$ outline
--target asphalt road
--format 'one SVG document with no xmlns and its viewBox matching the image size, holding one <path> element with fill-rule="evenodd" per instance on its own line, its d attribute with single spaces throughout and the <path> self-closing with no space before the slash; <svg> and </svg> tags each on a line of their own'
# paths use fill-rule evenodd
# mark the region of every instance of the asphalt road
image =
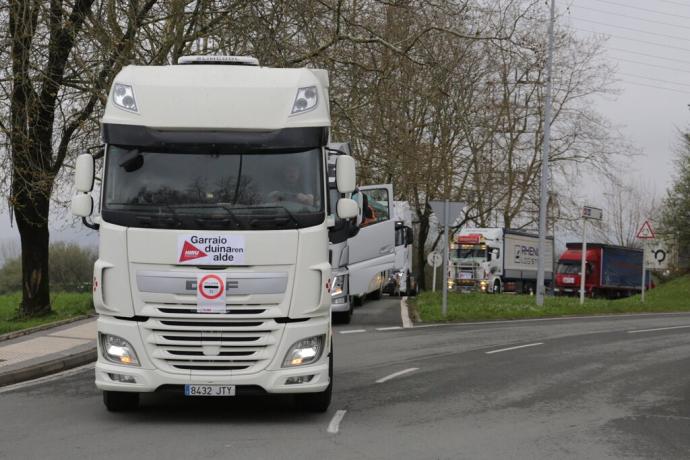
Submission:
<svg viewBox="0 0 690 460">
<path fill-rule="evenodd" d="M 122 458 L 327 459 L 657 459 L 690 459 L 690 314 L 586 318 L 388 329 L 401 326 L 399 300 L 386 298 L 357 308 L 351 325 L 335 327 L 335 393 L 331 408 L 325 415 L 296 412 L 289 398 L 266 398 L 193 400 L 167 395 L 147 396 L 139 413 L 111 414 L 105 411 L 90 368 L 72 371 L 46 381 L 0 390 L 0 459 L 49 458 Z"/>
</svg>

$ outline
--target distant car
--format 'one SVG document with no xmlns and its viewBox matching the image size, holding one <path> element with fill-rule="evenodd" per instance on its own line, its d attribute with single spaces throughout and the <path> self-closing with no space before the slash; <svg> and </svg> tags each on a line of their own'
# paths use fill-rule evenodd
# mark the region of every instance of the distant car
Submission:
<svg viewBox="0 0 690 460">
<path fill-rule="evenodd" d="M 389 276 L 384 285 L 382 289 L 382 293 L 388 294 L 392 296 L 400 296 L 400 284 L 401 272 L 392 272 Z"/>
</svg>

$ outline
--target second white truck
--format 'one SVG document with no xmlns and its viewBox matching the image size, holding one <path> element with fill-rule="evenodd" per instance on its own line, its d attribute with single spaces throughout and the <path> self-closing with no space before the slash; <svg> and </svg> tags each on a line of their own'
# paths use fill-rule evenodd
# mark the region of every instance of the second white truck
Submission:
<svg viewBox="0 0 690 460">
<path fill-rule="evenodd" d="M 449 285 L 456 291 L 479 291 L 493 293 L 507 292 L 536 293 L 538 253 L 538 236 L 517 230 L 501 228 L 464 228 L 456 236 L 451 246 L 450 256 Z M 548 236 L 545 257 L 545 284 L 551 287 L 553 278 L 553 238 Z"/>
</svg>

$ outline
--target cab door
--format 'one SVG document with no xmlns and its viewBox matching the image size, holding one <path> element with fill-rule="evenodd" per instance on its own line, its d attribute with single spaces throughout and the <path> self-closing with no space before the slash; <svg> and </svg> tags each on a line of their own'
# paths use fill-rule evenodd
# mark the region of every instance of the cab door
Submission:
<svg viewBox="0 0 690 460">
<path fill-rule="evenodd" d="M 349 254 L 350 288 L 352 295 L 361 296 L 374 292 L 380 289 L 386 279 L 387 272 L 395 266 L 395 220 L 393 214 L 393 188 L 391 184 L 359 186 L 362 196 L 360 202 L 362 206 L 362 221 L 358 234 L 348 240 Z"/>
</svg>

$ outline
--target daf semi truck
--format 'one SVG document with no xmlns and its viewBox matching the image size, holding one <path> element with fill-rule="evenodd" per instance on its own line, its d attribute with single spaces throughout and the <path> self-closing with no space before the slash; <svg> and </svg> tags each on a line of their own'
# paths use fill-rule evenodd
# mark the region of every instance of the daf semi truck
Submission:
<svg viewBox="0 0 690 460">
<path fill-rule="evenodd" d="M 358 216 L 358 204 L 349 197 L 356 184 L 354 159 L 342 154 L 336 162 L 336 194 L 329 198 L 326 167 L 330 122 L 327 71 L 307 68 L 285 69 L 261 67 L 253 57 L 182 57 L 175 66 L 125 66 L 113 80 L 102 121 L 105 160 L 97 216 L 93 217 L 94 157 L 85 153 L 77 158 L 72 212 L 100 231 L 99 256 L 94 268 L 93 296 L 98 318 L 98 355 L 94 378 L 110 411 L 134 409 L 139 403 L 139 394 L 167 389 L 189 397 L 292 393 L 298 405 L 308 410 L 325 411 L 330 403 L 333 381 L 333 353 L 331 335 L 331 268 L 328 255 L 329 235 L 335 224 L 328 212 L 330 200 L 336 200 L 336 216 L 346 220 Z"/>
<path fill-rule="evenodd" d="M 497 228 L 462 228 L 451 245 L 451 266 L 449 283 L 455 291 L 479 291 L 491 293 L 509 292 L 528 293 L 536 293 L 538 262 L 538 236 L 513 229 Z M 547 237 L 544 259 L 545 285 L 551 286 L 553 278 L 553 237 Z"/>
</svg>

